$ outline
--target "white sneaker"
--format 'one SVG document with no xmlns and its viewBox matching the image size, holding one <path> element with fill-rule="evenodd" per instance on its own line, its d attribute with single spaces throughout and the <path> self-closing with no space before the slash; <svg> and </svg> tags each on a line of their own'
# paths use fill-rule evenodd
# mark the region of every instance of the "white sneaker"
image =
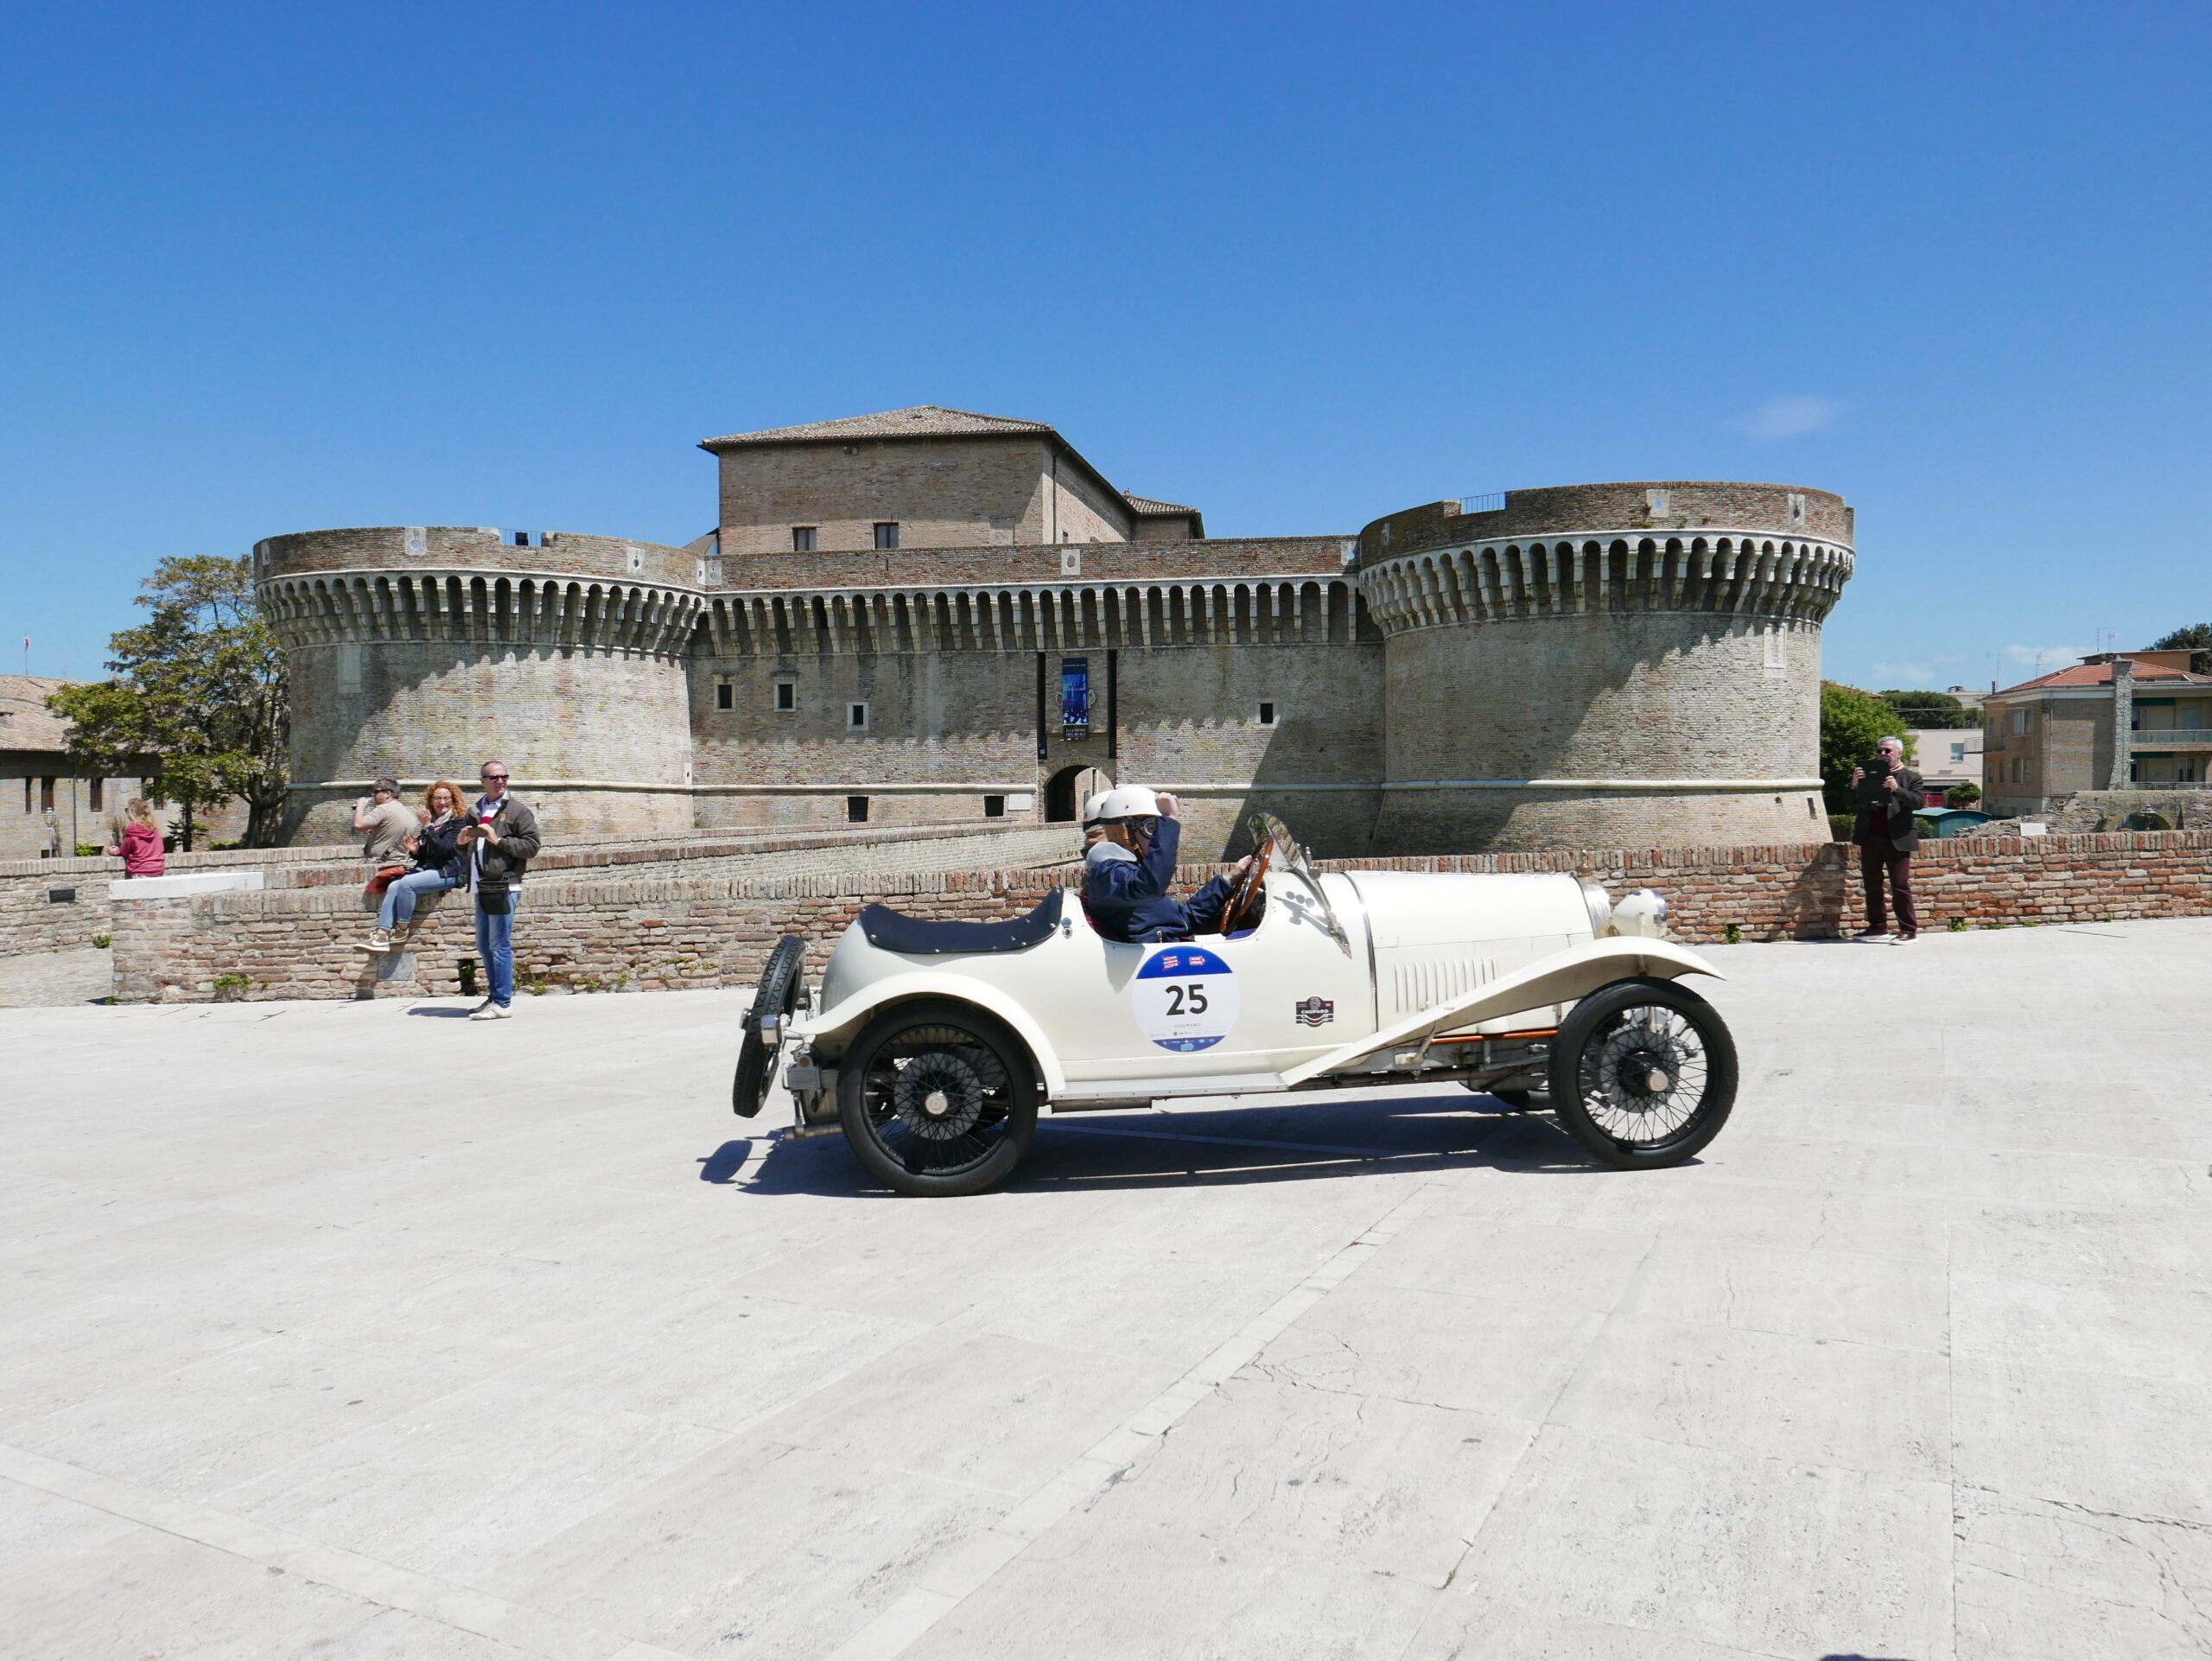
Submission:
<svg viewBox="0 0 2212 1661">
<path fill-rule="evenodd" d="M 366 940 L 357 944 L 356 949 L 370 953 L 381 955 L 394 950 L 394 941 L 391 934 L 381 929 L 372 929 Z"/>
<path fill-rule="evenodd" d="M 512 1014 L 510 1008 L 492 1002 L 488 1001 L 472 1012 L 467 1018 L 473 1021 L 487 1021 L 510 1018 Z"/>
</svg>

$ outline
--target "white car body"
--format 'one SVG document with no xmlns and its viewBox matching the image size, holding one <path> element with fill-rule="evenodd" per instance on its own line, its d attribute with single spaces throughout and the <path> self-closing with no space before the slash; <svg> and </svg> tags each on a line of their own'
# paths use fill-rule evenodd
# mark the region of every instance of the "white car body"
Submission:
<svg viewBox="0 0 2212 1661">
<path fill-rule="evenodd" d="M 994 1015 L 1030 1051 L 1041 1097 L 1055 1110 L 1135 1105 L 1167 1097 L 1268 1091 L 1374 1080 L 1377 1075 L 1528 1078 L 1537 1090 L 1547 1040 L 1575 1001 L 1619 981 L 1718 975 L 1704 958 L 1662 939 L 1664 903 L 1642 894 L 1615 913 L 1600 893 L 1565 875 L 1474 875 L 1380 872 L 1314 875 L 1300 861 L 1268 872 L 1265 909 L 1255 929 L 1177 944 L 1129 945 L 1101 937 L 1070 891 L 1052 933 L 1025 949 L 938 955 L 887 950 L 849 926 L 830 956 L 814 1007 L 777 1035 L 797 1056 L 785 1078 L 799 1105 L 800 1130 L 832 1128 L 836 1117 L 834 1069 L 842 1049 L 876 1013 L 910 999 L 951 999 Z"/>
</svg>

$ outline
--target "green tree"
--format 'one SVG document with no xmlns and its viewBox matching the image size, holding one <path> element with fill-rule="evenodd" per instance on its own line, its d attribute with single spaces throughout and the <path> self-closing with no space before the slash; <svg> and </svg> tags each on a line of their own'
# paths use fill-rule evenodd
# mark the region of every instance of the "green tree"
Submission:
<svg viewBox="0 0 2212 1661">
<path fill-rule="evenodd" d="M 181 844 L 192 848 L 196 810 L 237 796 L 248 804 L 247 845 L 269 846 L 276 838 L 287 780 L 289 705 L 283 659 L 274 636 L 257 612 L 249 559 L 195 555 L 163 559 L 137 600 L 150 613 L 146 621 L 111 637 L 108 681 L 64 689 L 48 699 L 48 706 L 70 722 L 69 748 L 73 760 L 143 778 L 149 794 L 180 806 Z"/>
<path fill-rule="evenodd" d="M 1905 726 L 1923 729 L 1951 729 L 1980 726 L 1980 717 L 1953 694 L 1931 690 L 1885 690 L 1878 695 L 1897 711 Z"/>
<path fill-rule="evenodd" d="M 1950 806 L 1966 808 L 1971 807 L 1982 798 L 1983 792 L 1980 787 L 1969 780 L 1949 788 L 1946 794 L 1946 803 Z"/>
<path fill-rule="evenodd" d="M 1878 740 L 1886 735 L 1903 736 L 1907 724 L 1897 709 L 1879 696 L 1843 684 L 1823 681 L 1821 691 L 1820 767 L 1827 810 L 1832 814 L 1853 811 L 1851 777 L 1853 768 L 1875 755 Z"/>
<path fill-rule="evenodd" d="M 2212 674 L 2212 623 L 2199 623 L 2176 629 L 2154 642 L 2150 649 L 2164 651 L 2187 649 L 2191 652 L 2190 667 L 2194 672 Z"/>
</svg>

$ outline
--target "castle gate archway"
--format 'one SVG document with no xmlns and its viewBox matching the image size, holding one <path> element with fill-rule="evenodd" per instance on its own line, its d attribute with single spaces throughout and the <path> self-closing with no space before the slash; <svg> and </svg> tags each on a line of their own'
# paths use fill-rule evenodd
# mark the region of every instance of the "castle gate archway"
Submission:
<svg viewBox="0 0 2212 1661">
<path fill-rule="evenodd" d="M 1091 795 L 1111 788 L 1111 780 L 1102 770 L 1086 763 L 1065 767 L 1048 779 L 1045 789 L 1046 819 L 1049 823 L 1071 823 L 1077 821 L 1082 803 Z"/>
</svg>

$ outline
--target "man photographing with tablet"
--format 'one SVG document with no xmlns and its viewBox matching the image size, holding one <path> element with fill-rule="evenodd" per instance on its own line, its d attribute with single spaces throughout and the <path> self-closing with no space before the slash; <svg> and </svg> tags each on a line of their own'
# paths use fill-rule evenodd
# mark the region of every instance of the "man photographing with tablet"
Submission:
<svg viewBox="0 0 2212 1661">
<path fill-rule="evenodd" d="M 475 901 L 475 940 L 488 982 L 488 997 L 469 1015 L 471 1020 L 493 1020 L 509 1017 L 513 990 L 512 923 L 528 862 L 540 852 L 540 831 L 533 812 L 508 792 L 509 771 L 505 762 L 486 761 L 480 772 L 483 792 L 458 840 L 468 856 L 468 885 Z"/>
</svg>

